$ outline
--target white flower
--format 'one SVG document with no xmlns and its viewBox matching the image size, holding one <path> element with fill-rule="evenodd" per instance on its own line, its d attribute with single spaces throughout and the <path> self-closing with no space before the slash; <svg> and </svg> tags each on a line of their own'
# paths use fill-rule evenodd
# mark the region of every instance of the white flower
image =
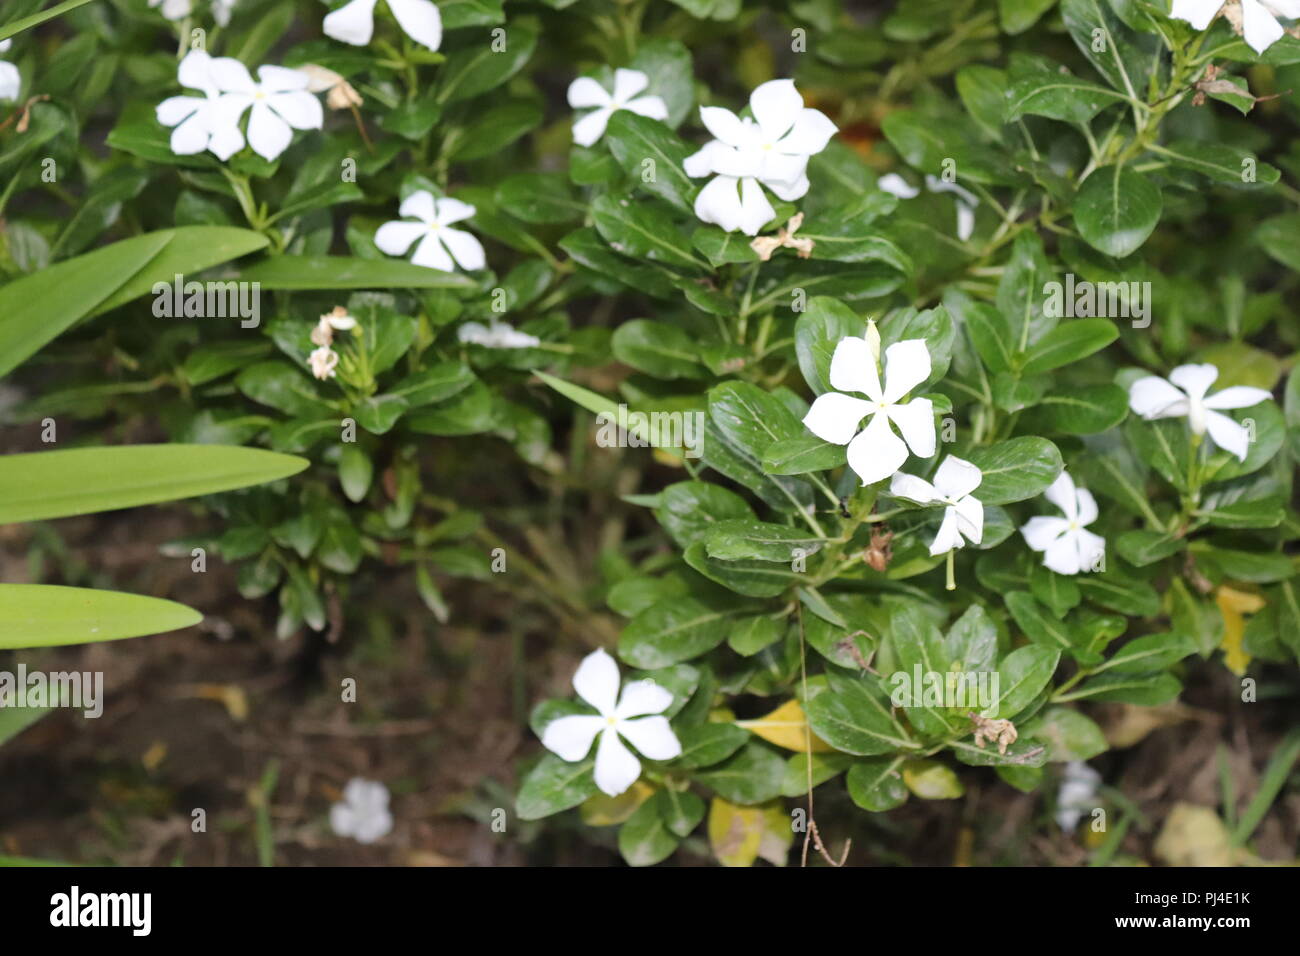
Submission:
<svg viewBox="0 0 1300 956">
<path fill-rule="evenodd" d="M 336 368 L 339 362 L 339 355 L 327 345 L 322 345 L 310 353 L 309 362 L 313 376 L 320 380 L 326 380 L 336 376 Z"/>
<path fill-rule="evenodd" d="M 454 271 L 454 264 L 466 271 L 480 270 L 486 267 L 484 250 L 477 238 L 468 232 L 447 227 L 475 215 L 475 207 L 453 198 L 434 198 L 430 192 L 423 190 L 410 194 L 401 204 L 399 214 L 404 217 L 415 217 L 418 222 L 392 221 L 381 226 L 374 237 L 380 251 L 392 256 L 403 256 L 416 241 L 420 240 L 411 261 L 415 264 L 448 272 Z"/>
<path fill-rule="evenodd" d="M 1240 21 L 1235 14 L 1228 16 L 1237 32 L 1243 35 L 1248 45 L 1260 55 L 1284 35 L 1284 31 L 1277 18 L 1281 17 L 1291 19 L 1300 18 L 1300 0 L 1240 0 Z M 1170 16 L 1190 23 L 1195 29 L 1204 30 L 1225 5 L 1224 0 L 1174 0 Z"/>
<path fill-rule="evenodd" d="M 715 139 L 684 161 L 685 172 L 693 178 L 715 175 L 697 196 L 694 207 L 696 215 L 704 222 L 717 224 L 727 231 L 741 230 L 752 236 L 776 214 L 759 184 L 765 185 L 782 200 L 792 201 L 805 195 L 810 185 L 805 172 L 809 158 L 823 150 L 837 128 L 821 111 L 803 107 L 803 100 L 791 80 L 774 80 L 762 84 L 752 92 L 749 102 L 753 118 L 741 119 L 729 110 L 717 107 L 701 107 L 700 119 Z"/>
<path fill-rule="evenodd" d="M 383 783 L 358 778 L 350 779 L 343 792 L 343 801 L 333 804 L 330 813 L 331 829 L 339 836 L 350 837 L 363 844 L 370 844 L 388 834 L 393 828 L 393 818 L 388 808 L 390 796 L 388 790 Z"/>
<path fill-rule="evenodd" d="M 221 94 L 218 110 L 222 122 L 237 124 L 245 111 L 251 109 L 247 130 L 247 141 L 255 152 L 269 161 L 275 160 L 291 143 L 294 130 L 320 129 L 323 124 L 323 110 L 319 100 L 307 90 L 310 79 L 303 71 L 268 65 L 258 67 L 259 81 L 255 82 L 244 65 L 237 60 L 223 57 L 211 60 L 210 72 Z"/>
<path fill-rule="evenodd" d="M 1092 494 L 1084 488 L 1077 488 L 1066 470 L 1062 472 L 1043 495 L 1063 512 L 1064 517 L 1036 516 L 1019 529 L 1031 550 L 1044 553 L 1043 565 L 1059 574 L 1073 575 L 1095 569 L 1105 550 L 1105 539 L 1084 529 L 1098 517 L 1098 507 Z"/>
<path fill-rule="evenodd" d="M 629 683 L 620 693 L 620 675 L 614 659 L 603 650 L 597 650 L 584 658 L 574 676 L 573 685 L 579 696 L 598 711 L 598 715 L 572 715 L 558 718 L 547 725 L 542 736 L 543 745 L 567 762 L 580 761 L 587 755 L 596 736 L 601 735 L 595 760 L 594 777 L 598 788 L 611 797 L 626 791 L 641 775 L 641 763 L 619 737 L 626 738 L 644 757 L 654 760 L 669 760 L 681 754 L 681 746 L 667 719 L 659 715 L 673 703 L 673 694 L 649 679 Z"/>
<path fill-rule="evenodd" d="M 569 105 L 575 109 L 596 108 L 573 124 L 572 139 L 581 146 L 590 147 L 603 136 L 609 119 L 614 112 L 625 109 L 650 118 L 662 121 L 668 118 L 667 106 L 661 97 L 652 95 L 637 97 L 649 84 L 649 78 L 643 71 L 619 68 L 615 72 L 614 89 L 612 94 L 590 77 L 578 77 L 569 86 L 567 96 Z"/>
<path fill-rule="evenodd" d="M 213 0 L 213 14 L 215 22 L 220 26 L 227 26 L 229 22 L 237 0 Z"/>
<path fill-rule="evenodd" d="M 0 61 L 0 101 L 11 100 L 18 100 L 21 87 L 21 75 L 17 67 L 11 63 Z M 12 39 L 0 41 L 0 53 L 7 51 L 12 43 Z"/>
<path fill-rule="evenodd" d="M 975 220 L 975 209 L 979 201 L 972 193 L 957 184 L 932 175 L 926 175 L 925 180 L 926 189 L 932 192 L 948 192 L 954 194 L 957 213 L 957 236 L 963 242 L 969 239 L 974 230 Z M 877 184 L 880 189 L 901 199 L 915 198 L 920 193 L 920 189 L 912 186 L 902 177 L 894 172 L 880 177 Z"/>
<path fill-rule="evenodd" d="M 982 482 L 982 473 L 975 465 L 950 455 L 938 468 L 932 484 L 918 477 L 902 473 L 895 474 L 891 482 L 890 494 L 924 504 L 939 502 L 946 506 L 942 523 L 929 549 L 930 556 L 935 556 L 964 547 L 963 537 L 976 545 L 982 540 L 983 520 L 983 504 L 970 494 Z"/>
<path fill-rule="evenodd" d="M 1170 373 L 1168 381 L 1155 376 L 1142 377 L 1130 386 L 1129 403 L 1132 410 L 1146 420 L 1174 417 L 1187 417 L 1193 433 L 1199 437 L 1208 431 L 1215 444 L 1244 461 L 1249 443 L 1249 434 L 1243 426 L 1216 410 L 1236 409 L 1250 407 L 1271 398 L 1270 393 L 1262 389 L 1245 386 L 1229 387 L 1207 397 L 1206 393 L 1219 374 L 1217 367 L 1211 364 L 1190 364 L 1177 367 Z"/>
<path fill-rule="evenodd" d="M 223 103 L 213 70 L 214 60 L 204 50 L 193 50 L 182 59 L 178 67 L 178 81 L 182 86 L 202 92 L 203 96 L 177 96 L 166 99 L 155 108 L 159 124 L 173 128 L 169 144 L 176 155 L 193 155 L 208 149 L 224 161 L 244 147 L 245 141 L 235 118 L 230 116 Z"/>
<path fill-rule="evenodd" d="M 935 455 L 936 443 L 932 401 L 920 397 L 904 404 L 900 401 L 910 390 L 928 378 L 931 369 L 929 352 L 922 338 L 897 342 L 885 350 L 885 380 L 883 389 L 877 369 L 876 353 L 868 339 L 849 336 L 837 343 L 830 366 L 830 385 L 839 391 L 818 395 L 802 422 L 814 434 L 825 441 L 847 446 L 847 462 L 865 486 L 893 475 L 907 460 L 909 447 L 912 454 L 925 458 Z M 845 390 L 865 394 L 867 400 L 846 395 Z M 861 432 L 857 430 L 864 417 L 872 418 Z M 890 427 L 891 420 L 904 437 L 900 439 Z"/>
<path fill-rule="evenodd" d="M 515 349 L 520 348 L 532 348 L 540 345 L 540 339 L 533 335 L 519 331 L 505 323 L 493 321 L 487 326 L 477 322 L 466 322 L 458 330 L 457 336 L 460 342 L 491 348 Z"/>
<path fill-rule="evenodd" d="M 153 8 L 161 7 L 161 13 L 167 20 L 174 21 L 180 20 L 190 15 L 192 8 L 191 0 L 148 0 L 148 7 Z"/>
<path fill-rule="evenodd" d="M 313 344 L 323 347 L 332 345 L 334 331 L 348 331 L 356 327 L 356 320 L 342 307 L 336 307 L 333 311 L 319 317 L 318 325 L 312 329 L 310 338 Z"/>
<path fill-rule="evenodd" d="M 1055 819 L 1062 831 L 1072 832 L 1085 812 L 1093 808 L 1097 790 L 1102 778 L 1098 772 L 1082 761 L 1070 761 L 1065 766 L 1060 788 L 1057 795 L 1057 807 Z"/>
<path fill-rule="evenodd" d="M 439 49 L 442 37 L 442 22 L 438 7 L 429 0 L 386 0 L 389 8 L 401 29 L 416 42 L 434 51 Z M 334 39 L 356 46 L 366 46 L 373 36 L 374 13 L 378 0 L 351 0 L 329 14 L 323 20 L 324 33 Z"/>
</svg>

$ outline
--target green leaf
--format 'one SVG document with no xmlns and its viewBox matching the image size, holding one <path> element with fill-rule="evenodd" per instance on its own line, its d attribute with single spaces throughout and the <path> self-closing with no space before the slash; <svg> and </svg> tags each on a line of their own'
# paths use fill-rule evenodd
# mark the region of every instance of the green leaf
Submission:
<svg viewBox="0 0 1300 956">
<path fill-rule="evenodd" d="M 871 756 L 919 746 L 893 718 L 887 701 L 876 696 L 859 683 L 841 691 L 825 691 L 808 701 L 805 709 L 809 725 L 818 736 L 840 751 L 860 756 Z"/>
<path fill-rule="evenodd" d="M 594 758 L 589 758 L 577 763 L 568 763 L 551 754 L 546 754 L 523 780 L 516 802 L 516 811 L 522 821 L 537 820 L 576 806 L 598 792 L 594 779 Z"/>
<path fill-rule="evenodd" d="M 751 737 L 748 731 L 731 723 L 711 722 L 685 729 L 677 734 L 682 748 L 682 754 L 672 761 L 674 768 L 693 769 L 713 765 L 729 757 L 747 743 Z"/>
<path fill-rule="evenodd" d="M 811 434 L 781 439 L 769 444 L 762 457 L 762 467 L 766 473 L 778 475 L 795 475 L 838 468 L 846 463 L 846 446 L 830 444 Z"/>
<path fill-rule="evenodd" d="M 60 16 L 87 4 L 93 0 L 65 0 L 46 10 L 35 13 L 9 23 L 0 26 L 0 42 L 47 21 Z"/>
<path fill-rule="evenodd" d="M 1001 505 L 1034 497 L 1045 491 L 1060 473 L 1064 466 L 1059 450 L 1048 440 L 1029 435 L 973 449 L 967 454 L 967 459 L 982 471 L 982 482 L 973 494 L 985 505 Z"/>
<path fill-rule="evenodd" d="M 883 812 L 901 806 L 908 799 L 908 790 L 903 781 L 901 771 L 906 758 L 899 756 L 868 759 L 856 762 L 850 767 L 846 779 L 847 787 L 850 797 L 856 805 L 871 812 Z"/>
<path fill-rule="evenodd" d="M 200 613 L 175 602 L 112 591 L 46 585 L 0 584 L 0 649 L 19 649 L 71 645 L 123 639 L 170 631 L 191 626 L 203 619 Z"/>
<path fill-rule="evenodd" d="M 1254 154 L 1229 143 L 1219 143 L 1194 140 L 1180 140 L 1163 145 L 1152 145 L 1150 149 L 1176 165 L 1198 172 L 1215 182 L 1238 186 L 1253 184 L 1274 185 L 1280 180 L 1280 170 L 1266 163 L 1260 163 Z M 1257 230 L 1255 237 L 1258 242 L 1261 236 Z"/>
<path fill-rule="evenodd" d="M 1267 219 L 1257 225 L 1254 231 L 1254 240 L 1276 261 L 1294 271 L 1300 271 L 1300 243 L 1297 239 L 1300 235 L 1300 213 L 1288 213 Z"/>
<path fill-rule="evenodd" d="M 468 276 L 419 266 L 399 259 L 365 259 L 325 256 L 277 256 L 265 260 L 241 271 L 237 278 L 243 282 L 258 282 L 263 289 L 288 291 L 315 290 L 416 288 L 427 289 L 472 289 L 476 285 Z"/>
<path fill-rule="evenodd" d="M 680 842 L 680 838 L 670 830 L 662 813 L 662 806 L 658 797 L 664 792 L 660 791 L 638 807 L 620 829 L 618 837 L 619 852 L 630 866 L 649 866 L 660 862 L 672 854 Z M 702 814 L 704 804 L 700 801 L 700 809 Z"/>
<path fill-rule="evenodd" d="M 780 796 L 786 764 L 772 749 L 755 742 L 750 742 L 734 755 L 712 769 L 695 773 L 694 779 L 714 791 L 724 799 L 732 803 L 750 805 L 766 802 Z"/>
<path fill-rule="evenodd" d="M 1096 673 L 1107 669 L 1144 673 L 1165 669 L 1197 651 L 1196 642 L 1191 636 L 1179 633 L 1159 633 L 1137 638 L 1127 643 L 1101 665 L 1093 669 Z"/>
<path fill-rule="evenodd" d="M 1048 707 L 1019 729 L 1022 736 L 1043 742 L 1048 747 L 1048 761 L 1061 762 L 1088 760 L 1107 750 L 1108 746 L 1104 733 L 1094 721 L 1071 707 Z"/>
<path fill-rule="evenodd" d="M 438 71 L 437 101 L 441 104 L 448 104 L 471 98 L 503 84 L 521 69 L 531 56 L 537 44 L 538 33 L 529 26 L 517 22 L 505 29 L 504 49 L 499 49 L 495 43 L 476 43 L 450 55 Z"/>
<path fill-rule="evenodd" d="M 527 223 L 544 224 L 567 222 L 582 217 L 586 206 L 576 198 L 565 176 L 555 173 L 522 173 L 509 177 L 496 187 L 497 204 L 504 210 Z"/>
<path fill-rule="evenodd" d="M 727 637 L 727 622 L 734 612 L 714 609 L 691 597 L 676 597 L 652 606 L 634 616 L 622 632 L 618 646 L 618 656 L 633 666 L 650 669 L 664 667 L 699 656 L 720 644 Z"/>
<path fill-rule="evenodd" d="M 1118 337 L 1118 331 L 1114 322 L 1100 318 L 1081 318 L 1055 327 L 1034 344 L 1028 352 L 1022 370 L 1027 376 L 1049 371 L 1079 360 L 1100 350 Z"/>
<path fill-rule="evenodd" d="M 1119 702 L 1151 707 L 1166 703 L 1176 698 L 1181 691 L 1183 685 L 1170 673 L 1144 673 L 1114 672 L 1091 678 L 1080 687 L 1059 699 Z"/>
<path fill-rule="evenodd" d="M 300 472 L 310 464 L 305 460 L 259 449 L 213 445 L 174 444 L 97 447 L 11 455 L 0 458 L 0 524 L 80 515 L 173 500 L 274 481 Z"/>
<path fill-rule="evenodd" d="M 710 557 L 729 561 L 749 558 L 758 560 L 788 564 L 798 557 L 807 557 L 819 550 L 826 541 L 797 528 L 749 519 L 730 519 L 714 523 L 703 536 L 704 545 Z"/>
<path fill-rule="evenodd" d="M 258 363 L 247 368 L 236 378 L 236 387 L 247 396 L 255 401 L 296 417 L 319 419 L 334 416 L 334 407 L 320 396 L 306 372 L 279 360 Z"/>
<path fill-rule="evenodd" d="M 707 371 L 699 362 L 698 342 L 682 329 L 671 324 L 645 319 L 635 319 L 621 324 L 615 331 L 611 339 L 611 348 L 616 359 L 634 368 L 660 379 L 701 378 L 707 375 Z"/>
<path fill-rule="evenodd" d="M 1045 395 L 1026 414 L 1024 420 L 1026 429 L 1073 435 L 1097 434 L 1122 422 L 1128 413 L 1128 397 L 1123 388 L 1115 385 L 1073 387 Z"/>
<path fill-rule="evenodd" d="M 1076 197 L 1073 212 L 1075 223 L 1083 239 L 1098 251 L 1117 258 L 1128 256 L 1142 246 L 1159 221 L 1163 205 L 1161 193 L 1145 176 L 1117 165 L 1097 169 L 1084 181 Z"/>
<path fill-rule="evenodd" d="M 693 270 L 703 270 L 708 265 L 695 255 L 687 238 L 666 207 L 654 200 L 640 200 L 606 194 L 597 198 L 591 207 L 591 214 L 596 227 L 602 237 L 622 253 L 668 266 Z"/>
<path fill-rule="evenodd" d="M 1049 683 L 1055 671 L 1060 658 L 1059 650 L 1038 644 L 1032 644 L 1013 651 L 1000 662 L 998 668 L 998 700 L 984 712 L 983 716 L 1012 719 L 1032 703 Z"/>
<path fill-rule="evenodd" d="M 610 117 L 605 138 L 610 150 L 634 183 L 685 212 L 690 212 L 697 185 L 685 174 L 683 162 L 693 151 L 662 122 L 625 110 L 619 110 Z"/>
</svg>

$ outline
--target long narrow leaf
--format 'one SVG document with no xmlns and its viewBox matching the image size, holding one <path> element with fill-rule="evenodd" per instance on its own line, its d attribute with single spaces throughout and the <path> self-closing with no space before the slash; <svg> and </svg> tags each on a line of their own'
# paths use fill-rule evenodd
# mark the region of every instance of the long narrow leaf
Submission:
<svg viewBox="0 0 1300 956">
<path fill-rule="evenodd" d="M 149 635 L 191 626 L 202 620 L 202 614 L 176 602 L 118 592 L 48 585 L 0 584 L 0 649 L 21 649 L 91 643 Z"/>
</svg>

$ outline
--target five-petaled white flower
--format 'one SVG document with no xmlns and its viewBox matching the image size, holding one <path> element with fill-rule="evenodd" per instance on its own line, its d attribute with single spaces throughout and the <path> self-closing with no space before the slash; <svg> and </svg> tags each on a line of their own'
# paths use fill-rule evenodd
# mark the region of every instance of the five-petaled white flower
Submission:
<svg viewBox="0 0 1300 956">
<path fill-rule="evenodd" d="M 254 151 L 269 161 L 275 160 L 291 143 L 294 130 L 320 129 L 323 124 L 323 110 L 319 99 L 307 90 L 311 79 L 303 71 L 268 65 L 258 67 L 259 81 L 254 81 L 245 66 L 236 59 L 223 57 L 211 60 L 210 73 L 222 95 L 217 108 L 218 121 L 237 125 L 244 112 L 251 109 L 247 130 L 247 141 Z"/>
<path fill-rule="evenodd" d="M 401 29 L 416 42 L 434 51 L 438 50 L 442 40 L 442 22 L 438 7 L 429 0 L 386 0 L 389 8 Z M 378 0 L 351 0 L 343 6 L 329 13 L 323 20 L 323 31 L 332 38 L 356 46 L 368 45 L 373 35 L 374 15 Z"/>
<path fill-rule="evenodd" d="M 1077 487 L 1067 472 L 1063 470 L 1043 495 L 1063 512 L 1064 517 L 1038 516 L 1031 518 L 1020 530 L 1030 549 L 1044 554 L 1043 565 L 1059 574 L 1072 575 L 1097 569 L 1105 550 L 1105 540 L 1100 536 L 1084 529 L 1098 517 L 1098 507 L 1092 494 L 1086 489 Z"/>
<path fill-rule="evenodd" d="M 478 239 L 469 232 L 448 228 L 452 224 L 475 215 L 475 207 L 456 199 L 447 197 L 435 199 L 426 189 L 411 194 L 400 205 L 399 214 L 404 217 L 415 217 L 416 222 L 400 220 L 384 223 L 376 233 L 375 242 L 380 250 L 391 256 L 402 256 L 419 240 L 411 260 L 415 264 L 447 272 L 454 271 L 455 264 L 467 272 L 485 268 L 486 263 L 484 250 Z"/>
<path fill-rule="evenodd" d="M 224 161 L 243 148 L 245 141 L 237 123 L 222 103 L 221 92 L 214 77 L 213 60 L 204 50 L 193 50 L 182 59 L 178 67 L 178 80 L 181 86 L 199 91 L 203 96 L 177 96 L 166 99 L 156 107 L 157 120 L 164 126 L 173 127 L 170 143 L 172 151 L 178 155 L 191 155 L 209 150 Z"/>
<path fill-rule="evenodd" d="M 574 123 L 572 130 L 573 141 L 588 148 L 601 138 L 613 113 L 625 109 L 650 118 L 662 121 L 667 119 L 668 113 L 664 100 L 656 95 L 637 96 L 649 86 L 649 77 L 642 71 L 620 68 L 615 71 L 614 89 L 612 94 L 591 77 L 579 77 L 572 82 L 567 91 L 568 104 L 574 109 L 593 108 L 593 110 Z"/>
<path fill-rule="evenodd" d="M 849 336 L 839 341 L 833 354 L 829 377 L 831 386 L 839 391 L 818 395 L 802 422 L 816 436 L 828 442 L 847 446 L 847 462 L 865 486 L 893 475 L 907 460 L 909 447 L 913 454 L 927 459 L 935 454 L 936 440 L 932 402 L 922 397 L 902 404 L 901 398 L 931 375 L 930 357 L 924 339 L 913 339 L 894 343 L 884 351 L 884 386 L 877 371 L 876 350 L 869 339 Z M 845 391 L 866 394 L 867 400 L 846 395 Z M 864 417 L 872 419 L 861 432 L 857 430 Z M 889 426 L 891 421 L 904 437 L 900 439 Z"/>
<path fill-rule="evenodd" d="M 21 77 L 20 72 L 14 64 L 0 60 L 0 101 L 11 100 L 18 100 L 21 87 Z M 7 51 L 13 42 L 8 39 L 0 42 L 0 53 Z"/>
<path fill-rule="evenodd" d="M 721 107 L 701 107 L 700 119 L 715 139 L 684 161 L 684 168 L 689 177 L 715 176 L 697 195 L 693 210 L 700 219 L 729 231 L 740 230 L 752 236 L 776 214 L 759 183 L 783 200 L 792 201 L 804 196 L 810 187 L 806 172 L 809 157 L 822 151 L 838 128 L 820 111 L 804 107 L 803 99 L 791 80 L 771 80 L 753 90 L 749 103 L 753 118 L 741 118 Z"/>
<path fill-rule="evenodd" d="M 927 174 L 925 178 L 925 188 L 931 192 L 946 192 L 954 194 L 957 213 L 957 236 L 963 242 L 969 239 L 973 232 L 975 223 L 975 208 L 979 202 L 978 198 L 958 184 Z M 913 187 L 902 177 L 894 172 L 880 177 L 877 184 L 880 189 L 901 199 L 915 198 L 922 191 L 917 187 Z"/>
<path fill-rule="evenodd" d="M 894 474 L 889 493 L 895 497 L 906 498 L 921 504 L 941 503 L 946 506 L 942 522 L 929 550 L 930 556 L 937 556 L 965 546 L 964 538 L 974 544 L 981 543 L 983 527 L 983 504 L 971 494 L 982 482 L 982 474 L 979 468 L 968 462 L 950 455 L 942 463 L 935 474 L 933 484 L 915 476 L 902 473 Z"/>
<path fill-rule="evenodd" d="M 595 758 L 594 779 L 599 789 L 611 797 L 626 791 L 641 775 L 641 763 L 620 738 L 626 738 L 646 759 L 668 760 L 681 755 L 681 746 L 668 721 L 662 714 L 673 702 L 673 693 L 649 679 L 631 682 L 620 690 L 620 675 L 614 659 L 603 650 L 597 650 L 584 658 L 574 676 L 573 685 L 579 696 L 598 711 L 598 715 L 572 715 L 557 718 L 546 726 L 542 735 L 542 744 L 567 762 L 580 761 L 587 755 L 596 736 L 601 735 Z"/>
<path fill-rule="evenodd" d="M 1229 8 L 1225 13 L 1237 32 L 1241 34 L 1252 49 L 1261 54 L 1282 37 L 1284 30 L 1277 18 L 1300 19 L 1300 0 L 1240 0 L 1240 15 Z M 1190 23 L 1196 29 L 1204 31 L 1220 10 L 1228 6 L 1223 0 L 1174 0 L 1170 16 Z"/>
<path fill-rule="evenodd" d="M 393 828 L 393 819 L 389 809 L 389 792 L 383 783 L 357 777 L 350 780 L 343 790 L 343 800 L 332 805 L 330 813 L 330 824 L 335 834 L 354 839 L 361 844 L 370 844 L 388 834 Z"/>
<path fill-rule="evenodd" d="M 458 330 L 457 336 L 460 343 L 477 345 L 489 348 L 509 349 L 532 348 L 540 345 L 540 338 L 518 330 L 505 323 L 493 320 L 488 326 L 474 321 L 464 323 Z"/>
<path fill-rule="evenodd" d="M 172 21 L 182 20 L 192 12 L 192 0 L 148 0 L 148 7 L 153 8 L 161 7 L 161 13 L 165 19 Z"/>
<path fill-rule="evenodd" d="M 1215 444 L 1244 461 L 1249 443 L 1249 434 L 1246 429 L 1228 416 L 1221 414 L 1220 410 L 1247 408 L 1271 398 L 1269 391 L 1247 386 L 1235 386 L 1224 389 L 1211 396 L 1205 394 L 1220 374 L 1213 364 L 1189 364 L 1174 368 L 1167 381 L 1157 376 L 1148 376 L 1137 380 L 1130 386 L 1129 401 L 1132 410 L 1146 420 L 1175 417 L 1187 417 L 1194 435 L 1201 436 L 1208 431 Z"/>
</svg>

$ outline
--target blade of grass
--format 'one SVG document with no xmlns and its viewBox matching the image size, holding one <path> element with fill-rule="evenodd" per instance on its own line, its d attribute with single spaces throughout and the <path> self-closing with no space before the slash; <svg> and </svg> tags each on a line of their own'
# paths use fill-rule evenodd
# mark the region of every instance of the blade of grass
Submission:
<svg viewBox="0 0 1300 956">
<path fill-rule="evenodd" d="M 1257 790 L 1232 833 L 1232 841 L 1235 846 L 1243 846 L 1258 826 L 1276 798 L 1300 755 L 1300 728 L 1292 730 L 1279 745 L 1266 768 Z"/>
<path fill-rule="evenodd" d="M 0 26 L 0 42 L 19 33 L 92 2 L 92 0 L 67 0 L 47 10 L 36 13 L 17 21 Z"/>
</svg>

